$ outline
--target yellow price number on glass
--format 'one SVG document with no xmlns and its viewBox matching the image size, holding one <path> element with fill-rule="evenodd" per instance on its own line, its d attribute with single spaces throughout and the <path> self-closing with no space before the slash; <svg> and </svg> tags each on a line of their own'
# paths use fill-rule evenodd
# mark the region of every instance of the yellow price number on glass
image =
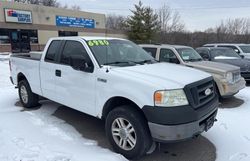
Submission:
<svg viewBox="0 0 250 161">
<path fill-rule="evenodd" d="M 110 43 L 106 40 L 89 40 L 91 41 L 87 41 L 87 42 L 90 47 L 97 46 L 108 46 L 109 44 Z"/>
</svg>

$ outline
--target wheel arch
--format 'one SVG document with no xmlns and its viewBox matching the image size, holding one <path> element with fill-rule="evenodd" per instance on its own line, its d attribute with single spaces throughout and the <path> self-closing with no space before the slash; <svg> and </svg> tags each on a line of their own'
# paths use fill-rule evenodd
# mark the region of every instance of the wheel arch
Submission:
<svg viewBox="0 0 250 161">
<path fill-rule="evenodd" d="M 103 107 L 102 113 L 102 117 L 100 117 L 104 120 L 105 120 L 110 111 L 111 111 L 116 108 L 123 105 L 130 105 L 130 107 L 136 109 L 136 111 L 142 115 L 145 120 L 146 121 L 147 121 L 146 117 L 141 109 L 136 103 L 129 99 L 124 97 L 118 96 L 114 96 L 116 97 L 111 97 L 111 98 L 107 100 Z"/>
<path fill-rule="evenodd" d="M 28 81 L 24 74 L 21 72 L 19 74 L 18 72 L 17 79 L 17 85 L 20 81 L 24 80 L 27 80 Z"/>
</svg>

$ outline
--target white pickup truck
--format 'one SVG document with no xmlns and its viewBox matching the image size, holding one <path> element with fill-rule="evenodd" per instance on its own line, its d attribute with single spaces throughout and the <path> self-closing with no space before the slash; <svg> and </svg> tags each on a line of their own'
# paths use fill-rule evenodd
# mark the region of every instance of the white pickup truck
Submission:
<svg viewBox="0 0 250 161">
<path fill-rule="evenodd" d="M 122 154 L 129 159 L 138 158 L 152 150 L 156 142 L 171 142 L 183 140 L 197 136 L 212 127 L 217 113 L 218 103 L 218 97 L 215 91 L 214 81 L 211 75 L 198 70 L 167 63 L 159 63 L 140 47 L 127 40 L 114 38 L 98 37 L 62 37 L 58 38 L 53 38 L 49 40 L 41 56 L 37 53 L 20 55 L 11 55 L 10 59 L 11 81 L 18 87 L 20 100 L 24 107 L 29 108 L 36 106 L 41 96 L 101 119 L 105 120 L 106 133 L 109 140 L 115 151 Z"/>
</svg>

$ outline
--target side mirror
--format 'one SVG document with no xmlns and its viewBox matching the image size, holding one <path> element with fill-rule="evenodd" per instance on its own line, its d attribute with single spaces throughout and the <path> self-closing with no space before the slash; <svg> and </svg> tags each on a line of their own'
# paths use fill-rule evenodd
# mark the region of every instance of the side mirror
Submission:
<svg viewBox="0 0 250 161">
<path fill-rule="evenodd" d="M 83 56 L 79 56 L 73 55 L 71 57 L 70 55 L 69 63 L 70 61 L 70 65 L 73 69 L 77 70 L 91 73 L 92 71 L 93 73 L 93 66 L 89 66 L 87 62 Z"/>
<path fill-rule="evenodd" d="M 202 57 L 205 61 L 210 61 L 211 60 L 208 54 L 203 54 Z"/>
<path fill-rule="evenodd" d="M 245 57 L 244 55 L 240 55 L 240 56 L 243 60 Z"/>
<path fill-rule="evenodd" d="M 241 52 L 237 49 L 234 49 L 235 52 L 239 54 Z"/>
</svg>

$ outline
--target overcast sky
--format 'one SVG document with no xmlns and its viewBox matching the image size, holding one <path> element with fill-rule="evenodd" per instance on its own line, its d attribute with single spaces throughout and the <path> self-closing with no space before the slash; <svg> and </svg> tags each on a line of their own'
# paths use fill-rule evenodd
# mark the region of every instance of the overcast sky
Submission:
<svg viewBox="0 0 250 161">
<path fill-rule="evenodd" d="M 209 27 L 213 27 L 220 23 L 221 19 L 244 17 L 250 17 L 250 0 L 142 0 L 144 5 L 150 5 L 154 9 L 160 8 L 164 3 L 168 4 L 173 9 L 179 11 L 182 19 L 186 25 L 187 29 L 192 31 L 197 30 L 203 30 Z M 62 5 L 66 4 L 69 6 L 75 5 L 79 5 L 83 11 L 95 12 L 108 14 L 112 13 L 124 15 L 130 15 L 131 13 L 129 9 L 133 9 L 133 4 L 138 3 L 139 0 L 58 0 Z"/>
</svg>

